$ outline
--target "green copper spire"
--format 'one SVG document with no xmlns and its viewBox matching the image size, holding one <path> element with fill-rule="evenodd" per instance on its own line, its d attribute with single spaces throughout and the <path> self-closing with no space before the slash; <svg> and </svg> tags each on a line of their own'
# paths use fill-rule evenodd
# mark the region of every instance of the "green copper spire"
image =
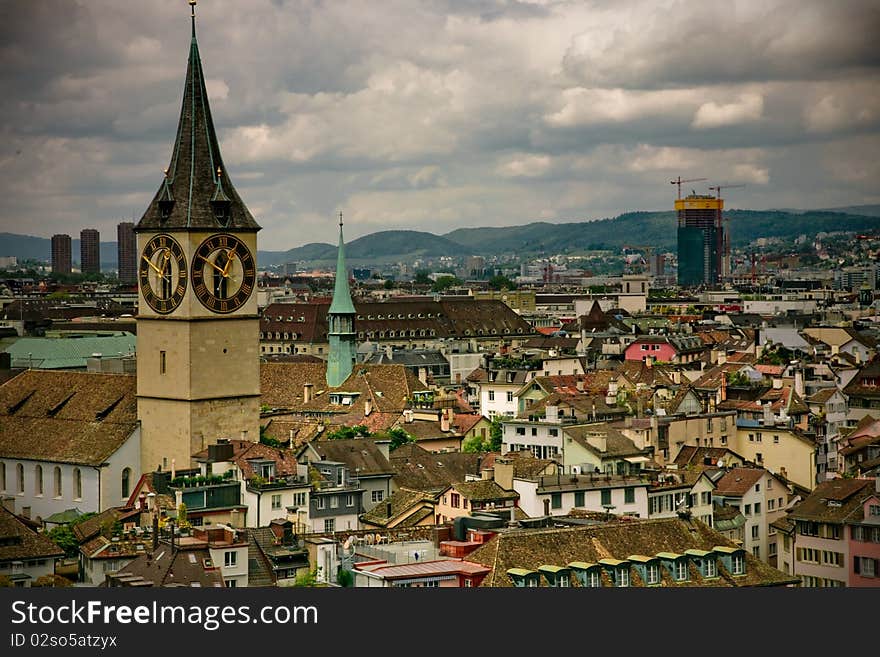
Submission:
<svg viewBox="0 0 880 657">
<path fill-rule="evenodd" d="M 328 329 L 329 351 L 327 366 L 326 380 L 329 387 L 334 388 L 340 387 L 351 374 L 357 355 L 356 335 L 354 325 L 356 312 L 351 297 L 345 260 L 342 213 L 339 214 L 339 241 L 336 276 L 333 300 L 328 311 L 329 331 Z"/>
<path fill-rule="evenodd" d="M 333 299 L 329 312 L 331 314 L 349 313 L 354 314 L 355 310 L 352 302 L 345 259 L 344 248 L 343 229 L 342 214 L 340 211 L 339 220 L 339 238 L 337 264 Z"/>
</svg>

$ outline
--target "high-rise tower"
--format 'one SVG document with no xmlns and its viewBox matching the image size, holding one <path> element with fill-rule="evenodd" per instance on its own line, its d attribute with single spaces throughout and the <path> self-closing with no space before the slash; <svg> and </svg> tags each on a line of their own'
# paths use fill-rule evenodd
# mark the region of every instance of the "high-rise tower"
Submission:
<svg viewBox="0 0 880 657">
<path fill-rule="evenodd" d="M 677 232 L 678 254 L 678 283 L 682 286 L 714 285 L 720 282 L 724 271 L 724 230 L 722 222 L 723 199 L 694 193 L 684 198 L 676 199 L 675 204 L 678 227 Z"/>
<path fill-rule="evenodd" d="M 99 232 L 95 229 L 83 229 L 80 234 L 80 249 L 81 253 L 80 264 L 80 269 L 82 273 L 100 273 L 100 237 Z"/>
<path fill-rule="evenodd" d="M 53 274 L 70 274 L 72 267 L 72 241 L 70 236 L 65 234 L 55 234 L 51 239 L 51 265 Z"/>
<path fill-rule="evenodd" d="M 233 186 L 225 168 L 213 124 L 197 41 L 193 8 L 192 31 L 180 117 L 169 164 L 159 188 L 136 227 L 138 246 L 138 327 L 137 374 L 138 414 L 141 424 L 141 463 L 144 470 L 190 466 L 192 454 L 221 438 L 259 440 L 259 325 L 256 295 L 256 233 L 260 228 Z"/>
<path fill-rule="evenodd" d="M 356 333 L 354 327 L 354 323 L 356 312 L 351 297 L 347 269 L 345 260 L 342 213 L 339 214 L 339 241 L 334 293 L 331 305 L 328 311 L 329 331 L 329 351 L 326 375 L 327 385 L 332 388 L 340 386 L 351 374 L 357 355 Z"/>
<path fill-rule="evenodd" d="M 137 280 L 137 242 L 135 236 L 133 222 L 122 222 L 117 225 L 117 254 L 118 276 L 120 283 L 127 284 L 134 284 Z"/>
</svg>

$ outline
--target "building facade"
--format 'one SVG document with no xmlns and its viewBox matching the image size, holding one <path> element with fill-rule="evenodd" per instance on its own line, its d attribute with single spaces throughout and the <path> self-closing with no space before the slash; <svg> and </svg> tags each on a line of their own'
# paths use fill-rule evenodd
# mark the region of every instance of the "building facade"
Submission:
<svg viewBox="0 0 880 657">
<path fill-rule="evenodd" d="M 51 265 L 53 274 L 70 274 L 72 269 L 72 241 L 70 236 L 65 234 L 55 234 L 51 239 Z"/>
<path fill-rule="evenodd" d="M 137 243 L 134 231 L 134 222 L 122 222 L 117 225 L 117 255 L 118 277 L 120 283 L 127 284 L 135 284 L 137 280 Z"/>
<path fill-rule="evenodd" d="M 100 237 L 99 232 L 95 229 L 83 229 L 80 234 L 80 269 L 82 273 L 100 273 Z"/>
</svg>

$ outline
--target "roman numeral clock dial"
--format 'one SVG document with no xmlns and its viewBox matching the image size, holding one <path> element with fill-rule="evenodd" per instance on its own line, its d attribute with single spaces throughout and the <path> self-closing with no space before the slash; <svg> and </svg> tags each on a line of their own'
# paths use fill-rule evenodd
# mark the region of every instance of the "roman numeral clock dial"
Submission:
<svg viewBox="0 0 880 657">
<path fill-rule="evenodd" d="M 256 265 L 252 254 L 245 244 L 233 235 L 221 234 L 212 236 L 203 241 L 196 251 L 192 261 L 192 276 L 195 294 L 204 307 L 215 313 L 230 313 L 240 308 L 249 298 L 254 288 L 256 279 Z"/>
<path fill-rule="evenodd" d="M 157 313 L 166 314 L 173 312 L 180 304 L 187 288 L 188 276 L 186 257 L 180 244 L 171 236 L 162 234 L 152 237 L 144 247 L 139 263 L 139 279 L 141 292 L 146 303 Z"/>
</svg>

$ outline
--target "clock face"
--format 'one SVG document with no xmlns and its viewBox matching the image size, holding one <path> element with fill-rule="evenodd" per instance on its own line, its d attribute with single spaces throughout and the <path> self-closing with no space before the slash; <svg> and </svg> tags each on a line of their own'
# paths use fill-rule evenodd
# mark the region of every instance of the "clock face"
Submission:
<svg viewBox="0 0 880 657">
<path fill-rule="evenodd" d="M 238 309 L 248 300 L 255 286 L 256 276 L 255 261 L 250 251 L 242 241 L 233 235 L 227 234 L 218 234 L 210 237 L 203 241 L 196 251 L 192 261 L 192 276 L 195 293 L 202 305 L 213 312 L 220 313 L 229 313 Z"/>
<path fill-rule="evenodd" d="M 180 305 L 186 290 L 188 275 L 186 258 L 179 243 L 169 235 L 160 234 L 151 238 L 144 247 L 139 264 L 139 279 L 142 296 L 148 305 L 156 312 L 162 314 L 169 314 Z"/>
</svg>

